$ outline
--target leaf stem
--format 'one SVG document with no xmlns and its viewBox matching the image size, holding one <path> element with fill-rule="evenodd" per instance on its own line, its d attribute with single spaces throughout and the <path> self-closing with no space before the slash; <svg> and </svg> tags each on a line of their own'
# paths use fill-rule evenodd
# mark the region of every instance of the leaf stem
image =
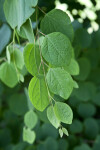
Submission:
<svg viewBox="0 0 100 150">
<path fill-rule="evenodd" d="M 44 36 L 46 36 L 46 35 L 38 30 L 38 32 Z"/>
<path fill-rule="evenodd" d="M 38 6 L 37 6 L 40 11 L 45 15 L 47 14 Z"/>
</svg>

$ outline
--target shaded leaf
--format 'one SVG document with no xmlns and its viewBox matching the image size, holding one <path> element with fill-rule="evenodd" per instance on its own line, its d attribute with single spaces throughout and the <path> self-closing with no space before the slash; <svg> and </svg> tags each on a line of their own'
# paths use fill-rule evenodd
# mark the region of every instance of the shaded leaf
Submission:
<svg viewBox="0 0 100 150">
<path fill-rule="evenodd" d="M 52 10 L 48 13 L 46 14 L 44 18 L 43 18 L 41 22 L 41 26 L 40 26 L 43 33 L 48 34 L 54 32 L 60 32 L 64 34 L 72 41 L 73 39 L 74 34 L 72 24 L 71 26 L 71 22 L 69 16 L 63 11 L 59 9 L 54 9 Z"/>
<path fill-rule="evenodd" d="M 12 63 L 9 64 L 8 62 L 4 62 L 0 67 L 0 77 L 1 81 L 9 87 L 12 88 L 15 86 L 16 86 L 17 82 L 18 84 L 18 79 L 16 70 L 14 64 Z"/>
</svg>

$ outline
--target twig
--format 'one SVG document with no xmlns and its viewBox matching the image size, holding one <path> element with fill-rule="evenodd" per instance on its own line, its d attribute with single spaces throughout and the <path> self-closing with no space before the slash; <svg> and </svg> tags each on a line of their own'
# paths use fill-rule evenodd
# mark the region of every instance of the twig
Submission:
<svg viewBox="0 0 100 150">
<path fill-rule="evenodd" d="M 45 15 L 47 14 L 38 6 L 37 6 L 40 11 Z"/>
</svg>

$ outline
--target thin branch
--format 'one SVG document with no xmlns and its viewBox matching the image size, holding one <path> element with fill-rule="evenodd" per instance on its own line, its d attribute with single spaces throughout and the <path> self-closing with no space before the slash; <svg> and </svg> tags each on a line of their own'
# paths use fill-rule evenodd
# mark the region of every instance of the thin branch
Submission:
<svg viewBox="0 0 100 150">
<path fill-rule="evenodd" d="M 45 15 L 47 14 L 38 6 L 37 6 L 40 11 Z"/>
<path fill-rule="evenodd" d="M 38 32 L 44 36 L 46 36 L 46 35 L 38 30 Z"/>
</svg>

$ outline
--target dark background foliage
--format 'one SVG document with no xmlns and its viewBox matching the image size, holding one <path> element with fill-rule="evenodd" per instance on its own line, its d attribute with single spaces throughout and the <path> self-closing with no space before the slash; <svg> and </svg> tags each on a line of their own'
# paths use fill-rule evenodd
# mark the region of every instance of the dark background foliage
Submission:
<svg viewBox="0 0 100 150">
<path fill-rule="evenodd" d="M 79 63 L 80 67 L 80 75 L 73 78 L 77 81 L 79 85 L 79 89 L 73 91 L 71 96 L 68 101 L 67 101 L 73 110 L 74 118 L 72 125 L 66 126 L 69 132 L 69 137 L 65 136 L 61 139 L 59 136 L 58 132 L 49 122 L 46 115 L 46 112 L 41 113 L 37 110 L 36 112 L 38 116 L 38 122 L 34 130 L 35 130 L 36 134 L 36 138 L 35 143 L 31 145 L 25 142 L 23 142 L 22 135 L 24 123 L 24 115 L 28 110 L 29 100 L 26 88 L 32 76 L 25 72 L 25 83 L 19 83 L 15 88 L 11 89 L 6 86 L 0 81 L 0 150 L 99 150 L 100 148 L 100 32 L 99 28 L 100 18 L 100 5 L 98 9 L 95 9 L 98 3 L 100 4 L 99 0 L 90 0 L 92 7 L 88 7 L 87 5 L 83 4 L 77 0 L 60 0 L 60 4 L 67 4 L 68 8 L 67 10 L 70 12 L 74 19 L 74 21 L 72 22 L 75 33 L 73 44 L 74 49 L 76 58 Z M 6 50 L 6 45 L 10 43 L 12 38 L 12 34 L 13 34 L 12 30 L 7 23 L 4 15 L 3 8 L 3 4 L 4 0 L 0 0 L 0 58 L 5 56 Z M 39 0 L 38 6 L 46 13 L 55 8 L 55 0 Z M 86 7 L 90 10 L 97 16 L 93 19 L 87 15 L 83 19 L 81 13 L 85 13 Z M 44 16 L 45 15 L 38 8 L 38 25 Z M 37 24 L 36 25 L 35 13 L 31 18 L 33 25 L 34 33 L 36 32 L 36 28 Z M 55 99 L 59 101 L 63 101 L 64 100 L 55 95 Z M 22 44 L 25 42 L 27 42 L 20 38 Z M 78 13 L 72 13 L 76 11 Z"/>
</svg>

